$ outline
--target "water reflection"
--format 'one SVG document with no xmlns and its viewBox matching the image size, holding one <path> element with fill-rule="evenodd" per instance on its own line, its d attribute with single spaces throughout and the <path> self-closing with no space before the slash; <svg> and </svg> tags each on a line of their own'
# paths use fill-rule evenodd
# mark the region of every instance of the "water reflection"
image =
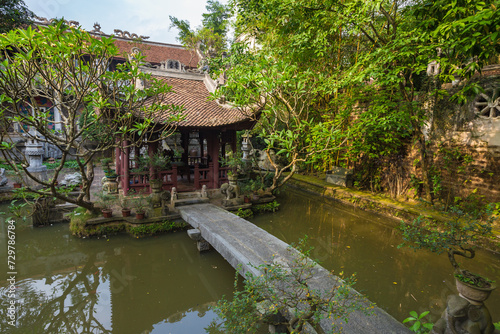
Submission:
<svg viewBox="0 0 500 334">
<path fill-rule="evenodd" d="M 70 236 L 66 226 L 61 225 L 42 229 L 26 229 L 17 233 L 17 259 L 18 267 L 17 284 L 18 320 L 16 330 L 7 326 L 5 313 L 8 300 L 6 293 L 8 282 L 0 280 L 0 333 L 201 333 L 215 316 L 208 307 L 223 295 L 231 295 L 233 286 L 234 271 L 221 256 L 215 252 L 199 255 L 195 245 L 184 232 L 144 239 L 133 239 L 127 236 L 117 236 L 107 239 L 81 240 Z M 4 235 L 0 235 L 2 248 L 6 239 Z"/>
<path fill-rule="evenodd" d="M 338 273 L 343 271 L 347 274 L 357 273 L 358 282 L 356 288 L 364 293 L 379 306 L 401 321 L 407 317 L 409 312 L 413 310 L 420 312 L 431 310 L 434 319 L 440 318 L 447 296 L 456 292 L 452 268 L 445 254 L 439 256 L 424 250 L 414 251 L 407 248 L 396 248 L 402 241 L 399 233 L 392 228 L 399 222 L 353 208 L 340 205 L 320 197 L 311 197 L 292 190 L 288 190 L 280 196 L 281 207 L 279 213 L 258 216 L 252 219 L 254 223 L 288 243 L 298 242 L 299 238 L 308 235 L 311 245 L 315 247 L 312 255 L 322 263 L 324 267 Z M 500 256 L 479 250 L 474 261 L 464 261 L 464 267 L 498 281 L 500 270 Z M 494 291 L 486 303 L 495 321 L 500 321 L 500 291 Z"/>
</svg>

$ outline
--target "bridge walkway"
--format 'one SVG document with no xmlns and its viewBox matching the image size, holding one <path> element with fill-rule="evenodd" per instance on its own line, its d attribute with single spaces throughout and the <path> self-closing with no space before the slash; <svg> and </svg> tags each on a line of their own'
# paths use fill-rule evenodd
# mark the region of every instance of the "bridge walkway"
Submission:
<svg viewBox="0 0 500 334">
<path fill-rule="evenodd" d="M 231 264 L 235 269 L 241 266 L 242 274 L 249 272 L 255 275 L 262 275 L 258 268 L 260 265 L 272 263 L 275 258 L 289 263 L 293 261 L 293 252 L 289 251 L 289 245 L 250 222 L 212 204 L 196 204 L 178 208 L 183 219 L 193 227 L 201 231 L 201 236 Z M 407 328 L 377 306 L 372 315 L 366 315 L 360 312 L 352 313 L 348 322 L 343 327 L 345 333 L 374 334 L 411 333 Z M 318 265 L 315 269 L 314 279 L 310 283 L 311 288 L 325 291 L 335 284 L 335 279 L 331 277 L 329 271 Z M 331 329 L 331 325 L 324 319 L 321 323 L 323 329 L 327 332 Z"/>
</svg>

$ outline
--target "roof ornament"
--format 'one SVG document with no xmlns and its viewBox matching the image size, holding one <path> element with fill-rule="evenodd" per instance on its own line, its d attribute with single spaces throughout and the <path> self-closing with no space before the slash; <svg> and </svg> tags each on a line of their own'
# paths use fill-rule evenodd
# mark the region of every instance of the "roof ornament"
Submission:
<svg viewBox="0 0 500 334">
<path fill-rule="evenodd" d="M 144 40 L 149 39 L 149 36 L 144 36 L 140 35 L 140 36 L 134 33 L 131 34 L 131 33 L 127 31 L 123 31 L 119 29 L 114 29 L 114 33 L 116 37 L 118 37 L 130 39 L 139 39 Z"/>
<path fill-rule="evenodd" d="M 93 33 L 98 34 L 103 34 L 103 32 L 101 30 L 101 25 L 97 22 L 95 22 L 93 26 L 94 29 L 89 32 Z"/>
<path fill-rule="evenodd" d="M 57 19 L 53 19 L 55 18 L 48 20 L 47 18 L 43 17 L 35 16 L 35 18 L 37 21 L 37 22 L 45 25 L 49 25 L 55 22 L 56 21 L 60 21 Z M 69 26 L 75 28 L 79 27 L 80 25 L 78 21 L 70 20 L 71 21 L 64 20 L 64 24 L 65 23 Z"/>
</svg>

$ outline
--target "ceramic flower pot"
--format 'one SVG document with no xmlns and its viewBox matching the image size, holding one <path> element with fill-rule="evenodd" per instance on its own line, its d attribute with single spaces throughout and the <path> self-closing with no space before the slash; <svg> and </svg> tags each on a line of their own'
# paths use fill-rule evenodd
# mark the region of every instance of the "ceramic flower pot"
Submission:
<svg viewBox="0 0 500 334">
<path fill-rule="evenodd" d="M 489 296 L 494 289 L 496 289 L 496 285 L 492 284 L 489 288 L 482 288 L 468 284 L 457 279 L 456 280 L 456 286 L 458 291 L 461 296 L 468 300 L 472 303 L 480 304 L 484 302 Z"/>
<path fill-rule="evenodd" d="M 102 212 L 104 218 L 111 218 L 112 216 L 112 210 L 110 209 L 103 209 Z"/>
<path fill-rule="evenodd" d="M 145 215 L 145 213 L 143 212 L 136 212 L 136 218 L 137 220 L 141 220 L 144 219 Z"/>
<path fill-rule="evenodd" d="M 122 216 L 125 217 L 129 217 L 131 213 L 131 210 L 127 208 L 123 208 L 122 211 Z"/>
</svg>

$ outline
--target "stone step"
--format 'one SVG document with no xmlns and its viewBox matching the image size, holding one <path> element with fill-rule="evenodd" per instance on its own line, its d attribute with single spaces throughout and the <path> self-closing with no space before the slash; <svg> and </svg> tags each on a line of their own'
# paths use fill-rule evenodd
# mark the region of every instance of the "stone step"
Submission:
<svg viewBox="0 0 500 334">
<path fill-rule="evenodd" d="M 178 192 L 177 195 L 178 199 L 187 199 L 196 198 L 200 198 L 200 192 Z"/>
<path fill-rule="evenodd" d="M 209 198 L 207 197 L 201 198 L 203 197 L 195 197 L 197 198 L 192 198 L 178 199 L 174 201 L 174 207 L 184 206 L 189 205 L 207 203 L 209 203 Z"/>
</svg>

